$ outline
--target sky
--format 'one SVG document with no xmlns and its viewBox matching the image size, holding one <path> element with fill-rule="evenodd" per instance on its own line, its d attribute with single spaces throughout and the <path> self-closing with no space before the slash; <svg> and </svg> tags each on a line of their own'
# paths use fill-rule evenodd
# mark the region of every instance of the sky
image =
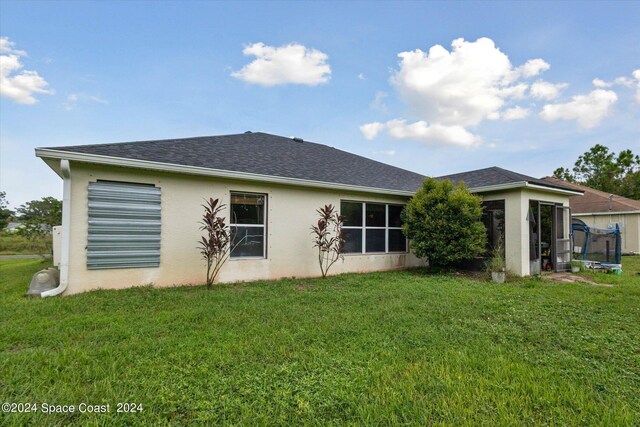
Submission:
<svg viewBox="0 0 640 427">
<path fill-rule="evenodd" d="M 599 143 L 616 152 L 628 148 L 640 153 L 640 2 L 286 2 L 106 1 L 40 2 L 1 0 L 0 9 L 0 185 L 13 209 L 25 202 L 47 196 L 61 198 L 62 180 L 35 154 L 33 148 L 240 133 L 250 130 L 303 138 L 434 177 L 494 165 L 537 177 L 549 175 L 558 167 L 571 167 L 579 155 Z"/>
</svg>

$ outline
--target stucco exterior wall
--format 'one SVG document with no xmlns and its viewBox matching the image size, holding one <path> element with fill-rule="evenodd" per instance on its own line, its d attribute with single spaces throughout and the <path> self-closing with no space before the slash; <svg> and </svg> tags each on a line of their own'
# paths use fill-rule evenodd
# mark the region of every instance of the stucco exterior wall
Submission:
<svg viewBox="0 0 640 427">
<path fill-rule="evenodd" d="M 621 225 L 622 249 L 622 253 L 627 254 L 633 253 L 637 254 L 640 253 L 640 213 L 622 214 L 611 213 L 603 215 L 585 214 L 575 215 L 575 217 L 585 222 L 587 225 L 598 228 L 608 228 L 610 224 L 617 223 Z"/>
<path fill-rule="evenodd" d="M 406 204 L 407 197 L 381 196 L 365 193 L 334 191 L 283 185 L 271 185 L 237 180 L 225 180 L 181 174 L 159 173 L 135 169 L 71 163 L 71 219 L 70 236 L 69 282 L 65 295 L 99 288 L 112 289 L 149 284 L 156 286 L 170 286 L 178 284 L 203 284 L 205 280 L 205 263 L 197 250 L 197 241 L 201 233 L 197 225 L 203 211 L 201 205 L 206 197 L 219 198 L 228 206 L 231 191 L 263 193 L 267 195 L 267 259 L 229 259 L 217 277 L 220 282 L 318 276 L 317 253 L 312 246 L 311 225 L 317 221 L 316 209 L 325 203 L 340 207 L 340 200 L 347 200 Z M 88 183 L 98 179 L 153 184 L 161 188 L 161 211 L 162 221 L 160 266 L 156 268 L 141 268 L 88 270 L 86 266 L 86 251 L 88 227 Z M 377 271 L 425 265 L 423 261 L 408 253 L 398 254 L 378 254 L 346 255 L 344 261 L 335 264 L 330 273 Z"/>
<path fill-rule="evenodd" d="M 505 200 L 505 249 L 507 269 L 515 275 L 525 276 L 530 274 L 529 251 L 529 223 L 527 217 L 530 200 L 542 201 L 561 204 L 569 207 L 569 196 L 538 190 L 525 188 L 506 191 L 487 193 L 480 195 L 484 201 L 497 200 Z M 568 232 L 568 223 L 565 228 Z"/>
</svg>

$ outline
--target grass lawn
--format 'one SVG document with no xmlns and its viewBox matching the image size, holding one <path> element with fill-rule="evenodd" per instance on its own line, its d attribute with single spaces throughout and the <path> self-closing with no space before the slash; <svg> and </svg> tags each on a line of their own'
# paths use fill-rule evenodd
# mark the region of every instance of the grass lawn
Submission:
<svg viewBox="0 0 640 427">
<path fill-rule="evenodd" d="M 615 278 L 615 287 L 551 283 L 534 277 L 500 285 L 453 275 L 427 275 L 419 271 L 343 275 L 338 277 L 226 285 L 207 291 L 205 287 L 141 288 L 119 291 L 97 291 L 70 297 L 41 300 L 23 297 L 32 273 L 47 265 L 39 260 L 0 260 L 0 401 L 39 404 L 36 414 L 0 414 L 0 425 L 133 424 L 352 424 L 617 425 L 638 425 L 640 413 L 640 257 L 625 258 L 625 275 Z M 109 414 L 43 414 L 40 404 L 75 405 L 82 403 L 111 405 Z M 116 414 L 116 402 L 142 403 L 143 413 Z"/>
</svg>

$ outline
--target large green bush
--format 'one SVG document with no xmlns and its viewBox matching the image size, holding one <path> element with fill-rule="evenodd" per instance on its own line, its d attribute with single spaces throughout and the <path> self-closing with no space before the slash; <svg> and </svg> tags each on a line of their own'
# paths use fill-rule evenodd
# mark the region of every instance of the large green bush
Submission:
<svg viewBox="0 0 640 427">
<path fill-rule="evenodd" d="M 486 229 L 481 221 L 482 213 L 481 199 L 477 196 L 470 193 L 463 183 L 455 186 L 448 180 L 440 181 L 432 178 L 428 178 L 423 181 L 422 186 L 408 203 L 404 212 L 404 232 L 411 241 L 411 246 L 415 255 L 421 258 L 427 258 L 431 267 L 441 268 L 450 266 L 460 261 L 468 260 L 483 253 L 485 249 L 486 237 Z"/>
</svg>

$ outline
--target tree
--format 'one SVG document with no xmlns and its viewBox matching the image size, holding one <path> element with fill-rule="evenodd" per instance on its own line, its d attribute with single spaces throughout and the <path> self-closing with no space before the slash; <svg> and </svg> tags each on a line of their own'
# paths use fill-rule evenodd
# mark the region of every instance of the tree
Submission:
<svg viewBox="0 0 640 427">
<path fill-rule="evenodd" d="M 560 167 L 555 170 L 553 174 L 554 177 L 561 179 L 568 182 L 575 182 L 575 180 L 573 176 L 569 170 L 563 167 Z"/>
<path fill-rule="evenodd" d="M 630 149 L 620 151 L 617 155 L 601 144 L 597 144 L 577 159 L 571 172 L 563 167 L 554 170 L 554 176 L 570 182 L 575 182 L 599 190 L 635 199 L 640 199 L 640 156 L 634 155 Z"/>
<path fill-rule="evenodd" d="M 25 226 L 20 229 L 20 233 L 30 238 L 38 238 L 51 233 L 53 227 L 62 223 L 62 202 L 52 197 L 45 197 L 39 200 L 34 200 L 22 205 L 17 209 L 18 219 Z"/>
<path fill-rule="evenodd" d="M 413 251 L 419 258 L 428 258 L 430 266 L 438 268 L 447 267 L 460 261 L 467 260 L 484 253 L 486 242 L 486 229 L 481 221 L 482 215 L 481 201 L 479 197 L 470 193 L 463 183 L 454 186 L 449 180 L 439 181 L 432 178 L 427 178 L 423 182 L 421 187 L 408 203 L 403 213 L 403 229 L 405 234 L 411 241 Z"/>
<path fill-rule="evenodd" d="M 220 217 L 219 213 L 224 209 L 225 205 L 219 203 L 219 199 L 211 199 L 202 207 L 206 210 L 201 221 L 201 230 L 206 232 L 206 236 L 202 236 L 199 242 L 200 251 L 207 264 L 206 283 L 210 290 L 219 271 L 228 258 L 230 247 L 230 233 L 224 217 Z"/>
<path fill-rule="evenodd" d="M 6 199 L 6 194 L 4 191 L 0 191 L 0 230 L 4 230 L 7 226 L 11 217 L 15 214 L 8 208 L 8 202 Z"/>
<path fill-rule="evenodd" d="M 336 212 L 334 206 L 330 204 L 316 210 L 320 217 L 316 225 L 311 227 L 313 238 L 314 248 L 318 247 L 318 260 L 323 279 L 326 276 L 331 266 L 340 259 L 344 259 L 342 252 L 345 243 L 344 234 L 342 229 L 344 218 Z"/>
</svg>

